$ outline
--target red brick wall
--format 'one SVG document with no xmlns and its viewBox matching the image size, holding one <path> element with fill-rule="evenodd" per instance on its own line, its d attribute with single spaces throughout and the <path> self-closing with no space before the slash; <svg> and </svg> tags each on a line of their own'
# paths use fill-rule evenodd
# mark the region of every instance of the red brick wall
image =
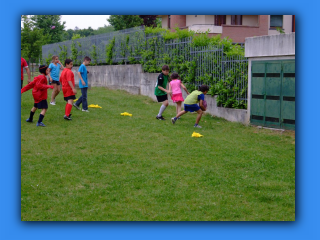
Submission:
<svg viewBox="0 0 320 240">
<path fill-rule="evenodd" d="M 268 35 L 268 15 L 259 15 L 259 27 L 239 26 L 223 25 L 223 30 L 221 36 L 222 38 L 227 37 L 227 36 L 233 40 L 233 42 L 245 42 L 245 37 L 250 37 Z"/>
<path fill-rule="evenodd" d="M 181 28 L 186 27 L 186 15 L 171 15 L 170 26 L 171 31 L 174 31 L 174 28 L 178 27 Z"/>
</svg>

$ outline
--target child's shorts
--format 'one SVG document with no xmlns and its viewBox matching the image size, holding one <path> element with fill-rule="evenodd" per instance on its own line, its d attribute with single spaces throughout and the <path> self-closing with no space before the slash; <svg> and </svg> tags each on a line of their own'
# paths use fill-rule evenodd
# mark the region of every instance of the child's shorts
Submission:
<svg viewBox="0 0 320 240">
<path fill-rule="evenodd" d="M 179 102 L 183 102 L 184 100 L 182 94 L 183 93 L 180 93 L 176 94 L 172 94 L 172 97 L 171 98 L 174 103 Z"/>
<path fill-rule="evenodd" d="M 72 96 L 64 97 L 65 102 L 66 101 L 67 101 L 71 99 L 73 100 L 76 99 L 75 95 L 70 95 Z"/>
<path fill-rule="evenodd" d="M 34 107 L 40 109 L 48 109 L 48 105 L 47 100 L 43 100 L 38 103 L 34 103 Z"/>
<path fill-rule="evenodd" d="M 167 100 L 168 100 L 167 94 L 158 96 L 156 94 L 156 97 L 158 101 L 159 102 L 163 102 Z"/>
<path fill-rule="evenodd" d="M 51 84 L 55 84 L 60 85 L 60 82 L 55 80 L 52 80 Z"/>
<path fill-rule="evenodd" d="M 184 110 L 188 112 L 195 112 L 199 110 L 200 108 L 198 104 L 191 104 L 193 105 L 184 104 Z"/>
</svg>

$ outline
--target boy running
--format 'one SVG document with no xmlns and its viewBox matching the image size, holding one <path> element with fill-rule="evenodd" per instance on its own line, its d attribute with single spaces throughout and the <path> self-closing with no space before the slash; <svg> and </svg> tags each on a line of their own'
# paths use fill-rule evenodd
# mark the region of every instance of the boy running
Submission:
<svg viewBox="0 0 320 240">
<path fill-rule="evenodd" d="M 187 96 L 184 102 L 184 110 L 177 114 L 177 116 L 171 119 L 172 123 L 175 124 L 175 123 L 179 117 L 188 112 L 194 112 L 194 111 L 198 113 L 194 127 L 201 128 L 203 128 L 199 125 L 198 125 L 203 113 L 203 111 L 207 111 L 203 104 L 204 99 L 204 95 L 209 91 L 209 87 L 206 85 L 201 85 L 198 90 L 193 91 L 192 93 Z"/>
<path fill-rule="evenodd" d="M 87 55 L 84 59 L 84 61 L 80 66 L 78 71 L 79 81 L 79 87 L 81 90 L 82 95 L 81 96 L 77 101 L 77 102 L 72 105 L 77 108 L 79 110 L 81 110 L 80 105 L 82 102 L 82 111 L 85 112 L 90 112 L 88 111 L 87 96 L 88 83 L 87 74 L 89 73 L 87 70 L 86 66 L 87 66 L 90 64 L 91 60 Z"/>
<path fill-rule="evenodd" d="M 64 119 L 68 120 L 72 120 L 71 117 L 71 111 L 73 104 L 73 100 L 76 99 L 75 94 L 77 93 L 75 88 L 74 75 L 72 71 L 71 70 L 73 66 L 73 63 L 71 59 L 66 59 L 65 62 L 65 67 L 61 74 L 60 79 L 60 80 L 62 84 L 62 89 L 64 97 L 64 100 L 68 102 L 67 103 L 65 108 L 65 112 Z"/>
<path fill-rule="evenodd" d="M 162 73 L 159 74 L 156 85 L 155 86 L 155 92 L 154 92 L 158 101 L 158 102 L 162 102 L 158 115 L 157 114 L 156 119 L 161 120 L 165 120 L 165 118 L 163 118 L 162 114 L 167 107 L 168 105 L 168 99 L 167 94 L 171 94 L 172 92 L 166 89 L 167 87 L 168 80 L 169 68 L 166 64 L 162 68 Z"/>
<path fill-rule="evenodd" d="M 47 97 L 47 89 L 49 88 L 53 89 L 53 86 L 47 85 L 47 80 L 46 76 L 49 74 L 48 67 L 45 65 L 41 65 L 39 68 L 40 75 L 34 78 L 34 81 L 31 82 L 21 89 L 21 94 L 26 91 L 27 91 L 32 88 L 33 88 L 32 93 L 34 100 L 34 105 L 32 109 L 31 108 L 30 117 L 25 121 L 28 122 L 33 122 L 33 117 L 35 113 L 38 108 L 42 110 L 40 114 L 39 119 L 36 126 L 40 126 L 45 127 L 45 126 L 42 122 L 46 112 L 48 108 Z"/>
</svg>

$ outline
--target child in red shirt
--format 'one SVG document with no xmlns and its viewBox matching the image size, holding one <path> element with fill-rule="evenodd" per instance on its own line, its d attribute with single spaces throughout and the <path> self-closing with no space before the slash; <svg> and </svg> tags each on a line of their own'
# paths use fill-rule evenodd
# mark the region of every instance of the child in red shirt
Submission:
<svg viewBox="0 0 320 240">
<path fill-rule="evenodd" d="M 49 88 L 53 89 L 53 86 L 47 85 L 47 80 L 46 75 L 50 74 L 49 73 L 48 68 L 46 65 L 41 65 L 39 68 L 40 75 L 34 78 L 34 81 L 31 82 L 21 89 L 21 94 L 24 92 L 29 90 L 33 88 L 32 93 L 34 100 L 34 107 L 31 109 L 30 116 L 26 121 L 27 122 L 33 122 L 33 116 L 35 112 L 38 108 L 42 110 L 40 114 L 39 119 L 36 126 L 40 126 L 45 127 L 45 126 L 42 122 L 45 114 L 48 108 L 47 99 L 47 89 Z"/>
<path fill-rule="evenodd" d="M 64 97 L 64 100 L 68 102 L 67 103 L 65 108 L 65 112 L 64 119 L 68 120 L 72 120 L 71 117 L 71 111 L 73 104 L 73 100 L 76 99 L 75 94 L 77 93 L 75 87 L 74 75 L 72 71 L 71 70 L 73 66 L 73 63 L 71 59 L 66 59 L 65 62 L 65 67 L 61 74 L 60 79 L 61 84 L 62 82 L 62 89 Z"/>
</svg>

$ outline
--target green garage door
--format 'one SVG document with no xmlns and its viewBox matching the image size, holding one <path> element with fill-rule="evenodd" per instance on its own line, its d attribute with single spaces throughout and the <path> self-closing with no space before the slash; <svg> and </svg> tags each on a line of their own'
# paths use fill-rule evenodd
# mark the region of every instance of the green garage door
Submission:
<svg viewBox="0 0 320 240">
<path fill-rule="evenodd" d="M 281 61 L 252 61 L 251 78 L 251 105 L 250 120 L 252 124 L 276 128 L 295 129 L 295 60 L 283 60 Z"/>
</svg>

